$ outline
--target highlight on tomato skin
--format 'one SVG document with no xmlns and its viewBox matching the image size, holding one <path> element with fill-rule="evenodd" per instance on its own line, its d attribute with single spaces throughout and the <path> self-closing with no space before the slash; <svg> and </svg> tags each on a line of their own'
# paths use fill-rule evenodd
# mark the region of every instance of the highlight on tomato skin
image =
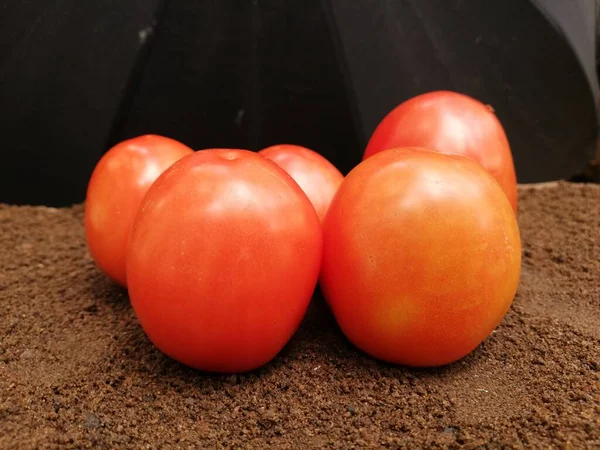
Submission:
<svg viewBox="0 0 600 450">
<path fill-rule="evenodd" d="M 196 369 L 208 372 L 233 373 L 254 370 L 271 361 L 295 333 L 311 300 L 318 278 L 322 253 L 322 230 L 316 211 L 301 189 L 285 171 L 272 161 L 254 152 L 234 149 L 206 149 L 181 159 L 161 175 L 148 191 L 136 216 L 127 254 L 127 278 L 131 303 L 143 330 L 156 347 L 171 358 Z"/>
<path fill-rule="evenodd" d="M 158 135 L 143 135 L 120 142 L 107 151 L 95 166 L 88 185 L 85 204 L 84 222 L 86 241 L 91 255 L 100 269 L 117 284 L 126 287 L 125 261 L 128 238 L 134 216 L 143 197 L 150 186 L 162 172 L 178 160 L 194 152 L 191 148 L 176 140 Z"/>
<path fill-rule="evenodd" d="M 296 181 L 311 201 L 321 221 L 322 221 L 333 198 L 344 178 L 343 174 L 329 161 L 317 152 L 302 146 L 287 144 L 281 144 L 268 147 L 258 152 L 263 156 L 269 158 L 281 167 Z"/>
<path fill-rule="evenodd" d="M 385 150 L 363 161 L 347 175 L 331 205 L 323 224 L 324 244 L 320 283 L 325 298 L 343 332 L 352 343 L 373 357 L 392 363 L 417 367 L 442 366 L 463 358 L 483 342 L 498 325 L 512 304 L 519 282 L 521 266 L 521 241 L 515 214 L 503 191 L 491 175 L 472 159 L 421 149 L 402 148 Z"/>
<path fill-rule="evenodd" d="M 492 107 L 461 93 L 449 91 L 433 91 L 410 98 L 396 107 L 383 118 L 371 136 L 363 156 L 363 160 L 383 150 L 401 147 L 424 147 L 434 151 L 461 155 L 471 158 L 481 164 L 500 184 L 516 213 L 518 208 L 517 187 L 517 180 L 512 153 L 506 133 Z"/>
</svg>

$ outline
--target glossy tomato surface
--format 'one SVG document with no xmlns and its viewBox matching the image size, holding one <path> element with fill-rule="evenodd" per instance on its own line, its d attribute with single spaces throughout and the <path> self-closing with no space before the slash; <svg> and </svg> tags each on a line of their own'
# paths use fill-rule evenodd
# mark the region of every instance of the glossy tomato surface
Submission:
<svg viewBox="0 0 600 450">
<path fill-rule="evenodd" d="M 91 176 L 86 195 L 84 223 L 88 247 L 93 258 L 103 272 L 120 285 L 126 286 L 125 260 L 128 237 L 133 219 L 141 201 L 150 186 L 162 172 L 179 159 L 193 153 L 192 149 L 177 141 L 166 137 L 155 135 L 143 135 L 120 143 L 110 149 L 98 162 Z"/>
<path fill-rule="evenodd" d="M 295 145 L 283 144 L 269 147 L 261 150 L 260 154 L 272 160 L 281 167 L 296 181 L 306 194 L 315 208 L 320 219 L 323 220 L 331 201 L 344 178 L 341 172 L 325 158 L 316 152 L 307 148 Z"/>
<path fill-rule="evenodd" d="M 493 178 L 475 162 L 463 157 L 413 149 L 386 150 L 362 162 L 347 175 L 331 205 L 323 225 L 324 251 L 320 283 L 327 301 L 342 330 L 355 345 L 374 357 L 390 362 L 412 366 L 435 366 L 447 364 L 462 358 L 476 348 L 501 321 L 513 301 L 520 276 L 521 246 L 516 217 L 505 195 Z"/>
<path fill-rule="evenodd" d="M 380 151 L 396 147 L 422 147 L 441 152 L 457 154 L 474 159 L 496 178 L 509 200 L 515 212 L 517 211 L 517 182 L 512 153 L 506 134 L 492 108 L 471 97 L 451 91 L 436 91 L 414 97 L 399 105 L 384 118 L 373 133 L 365 151 L 363 160 Z"/>
<path fill-rule="evenodd" d="M 182 159 L 165 172 L 150 189 L 136 218 L 129 245 L 127 271 L 130 298 L 137 317 L 151 341 L 165 354 L 191 367 L 210 372 L 242 372 L 258 368 L 272 359 L 290 339 L 304 315 L 317 282 L 322 252 L 322 232 L 318 217 L 309 200 L 292 178 L 273 162 L 253 152 L 243 150 L 207 149 Z"/>
</svg>

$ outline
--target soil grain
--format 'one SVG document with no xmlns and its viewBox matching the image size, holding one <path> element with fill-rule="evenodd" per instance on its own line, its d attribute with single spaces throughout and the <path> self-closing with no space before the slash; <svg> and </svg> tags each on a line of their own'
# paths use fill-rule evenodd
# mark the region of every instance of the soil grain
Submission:
<svg viewBox="0 0 600 450">
<path fill-rule="evenodd" d="M 519 218 L 523 242 L 523 268 L 520 288 L 513 306 L 498 329 L 471 355 L 445 369 L 413 370 L 381 364 L 355 350 L 341 334 L 321 298 L 316 298 L 295 338 L 271 364 L 251 374 L 222 376 L 200 374 L 169 359 L 152 347 L 136 321 L 125 292 L 111 284 L 95 266 L 86 249 L 82 225 L 83 207 L 59 208 L 0 206 L 0 449 L 38 449 L 91 448 L 97 449 L 284 448 L 600 448 L 600 186 L 559 183 L 548 186 L 521 186 Z"/>
</svg>

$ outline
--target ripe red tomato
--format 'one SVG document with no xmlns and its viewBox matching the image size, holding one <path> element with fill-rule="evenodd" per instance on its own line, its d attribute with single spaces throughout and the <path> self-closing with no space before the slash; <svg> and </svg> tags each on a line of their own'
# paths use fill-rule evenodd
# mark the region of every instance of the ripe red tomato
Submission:
<svg viewBox="0 0 600 450">
<path fill-rule="evenodd" d="M 87 190 L 84 221 L 88 247 L 93 258 L 103 272 L 120 285 L 126 286 L 125 261 L 128 236 L 134 216 L 143 197 L 149 187 L 163 171 L 180 158 L 193 153 L 192 149 L 177 141 L 169 138 L 155 135 L 145 135 L 124 141 L 114 146 L 100 160 L 93 171 Z"/>
<path fill-rule="evenodd" d="M 286 171 L 299 185 L 308 197 L 316 210 L 320 220 L 322 221 L 333 198 L 344 178 L 340 171 L 323 156 L 307 148 L 299 146 L 286 144 L 273 146 L 260 150 L 260 154 L 272 160 Z"/>
<path fill-rule="evenodd" d="M 500 187 L 480 165 L 465 157 L 415 149 L 392 149 L 380 153 L 362 162 L 347 175 L 331 205 L 323 224 L 324 250 L 320 283 L 327 301 L 342 330 L 355 345 L 372 356 L 390 362 L 413 366 L 434 366 L 447 364 L 462 358 L 478 346 L 500 322 L 512 303 L 520 277 L 521 243 L 515 214 Z"/>
<path fill-rule="evenodd" d="M 436 91 L 414 97 L 399 105 L 382 120 L 371 137 L 364 154 L 363 160 L 380 151 L 396 147 L 422 147 L 441 152 L 458 154 L 474 159 L 496 178 L 509 200 L 515 212 L 517 211 L 517 183 L 512 154 L 506 134 L 500 122 L 490 107 L 466 95 L 448 91 Z"/>
<path fill-rule="evenodd" d="M 270 160 L 247 150 L 208 149 L 178 161 L 155 182 L 144 199 L 134 223 L 128 254 L 127 277 L 131 301 L 141 325 L 152 342 L 165 354 L 191 367 L 212 372 L 241 372 L 258 368 L 272 359 L 286 344 L 297 328 L 307 308 L 317 282 L 322 252 L 322 233 L 317 214 L 306 196 L 289 175 Z"/>
</svg>

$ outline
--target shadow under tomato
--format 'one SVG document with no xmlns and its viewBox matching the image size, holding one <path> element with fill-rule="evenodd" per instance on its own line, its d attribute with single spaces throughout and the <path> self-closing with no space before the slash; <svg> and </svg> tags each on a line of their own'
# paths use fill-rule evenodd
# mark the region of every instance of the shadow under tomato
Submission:
<svg viewBox="0 0 600 450">
<path fill-rule="evenodd" d="M 247 388 L 255 383 L 271 382 L 276 384 L 287 383 L 297 374 L 319 369 L 327 372 L 336 380 L 334 384 L 349 376 L 361 373 L 396 378 L 404 382 L 416 379 L 422 380 L 456 375 L 475 364 L 485 360 L 485 355 L 481 353 L 480 346 L 464 358 L 446 366 L 430 368 L 414 368 L 391 364 L 373 358 L 354 346 L 342 333 L 318 289 L 300 326 L 288 343 L 272 361 L 255 370 L 243 373 L 225 374 L 204 372 L 188 367 L 165 355 L 154 346 L 145 334 L 131 311 L 127 312 L 128 318 L 123 318 L 127 324 L 122 337 L 113 347 L 114 359 L 121 359 L 123 365 L 153 386 L 167 386 L 175 391 L 199 393 L 218 390 L 237 392 L 235 386 Z M 121 288 L 109 285 L 110 281 L 96 280 L 99 286 L 115 295 L 114 313 L 123 312 L 120 303 L 126 295 Z"/>
<path fill-rule="evenodd" d="M 89 298 L 96 302 L 108 305 L 122 307 L 124 304 L 129 306 L 129 301 L 127 289 L 114 282 L 96 267 L 95 267 L 92 273 L 88 276 L 86 293 Z"/>
<path fill-rule="evenodd" d="M 165 355 L 153 345 L 137 321 L 132 311 L 123 311 L 122 306 L 128 302 L 126 291 L 103 278 L 97 278 L 93 281 L 94 289 L 105 293 L 98 298 L 104 298 L 115 314 L 127 314 L 129 318 L 123 317 L 127 323 L 123 335 L 113 347 L 113 351 L 120 354 L 112 359 L 126 359 L 125 365 L 147 377 L 173 381 L 186 384 L 213 383 L 228 385 L 244 383 L 257 377 L 267 376 L 274 373 L 285 372 L 287 366 L 302 358 L 306 354 L 337 354 L 346 354 L 351 358 L 354 352 L 351 345 L 344 340 L 333 317 L 321 295 L 317 292 L 311 302 L 304 318 L 296 333 L 274 359 L 262 367 L 249 372 L 230 374 L 213 373 L 201 371 L 191 368 Z"/>
</svg>

